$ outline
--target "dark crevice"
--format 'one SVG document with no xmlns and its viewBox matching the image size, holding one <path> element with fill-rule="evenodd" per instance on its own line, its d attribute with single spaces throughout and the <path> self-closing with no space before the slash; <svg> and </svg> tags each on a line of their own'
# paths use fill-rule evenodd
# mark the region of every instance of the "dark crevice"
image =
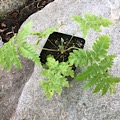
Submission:
<svg viewBox="0 0 120 120">
<path fill-rule="evenodd" d="M 14 33 L 17 33 L 22 23 L 32 14 L 40 10 L 45 7 L 48 3 L 55 1 L 53 0 L 28 0 L 23 6 L 16 10 L 14 10 L 7 14 L 4 18 L 0 18 L 0 35 L 2 38 L 2 40 L 4 43 L 9 41 L 12 36 L 13 38 Z"/>
</svg>

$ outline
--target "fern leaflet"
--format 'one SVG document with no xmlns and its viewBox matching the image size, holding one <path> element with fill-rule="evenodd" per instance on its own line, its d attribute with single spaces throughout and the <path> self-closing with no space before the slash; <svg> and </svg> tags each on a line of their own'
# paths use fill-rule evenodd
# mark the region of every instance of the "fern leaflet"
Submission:
<svg viewBox="0 0 120 120">
<path fill-rule="evenodd" d="M 32 21 L 30 21 L 24 25 L 18 33 L 17 36 L 16 40 L 17 38 L 16 44 L 21 44 L 19 43 L 25 42 L 26 36 L 30 35 L 32 26 Z"/>
<path fill-rule="evenodd" d="M 18 51 L 14 43 L 14 36 L 7 44 L 6 42 L 2 48 L 0 48 L 0 64 L 3 70 L 4 69 L 6 68 L 8 72 L 10 70 L 13 65 L 18 68 L 20 69 L 21 67 L 21 63 L 19 59 Z"/>
<path fill-rule="evenodd" d="M 78 65 L 79 66 L 87 66 L 97 62 L 98 61 L 100 61 L 100 59 L 105 57 L 108 51 L 109 46 L 110 44 L 110 40 L 109 36 L 105 35 L 101 36 L 94 42 L 94 43 L 92 47 L 92 50 L 84 50 L 84 51 L 81 49 L 72 51 L 74 52 L 72 53 L 70 53 L 69 60 L 70 64 L 73 65 L 73 62 L 77 68 Z"/>
<path fill-rule="evenodd" d="M 84 19 L 80 16 L 75 15 L 77 16 L 72 16 L 72 19 L 79 25 L 81 30 L 83 34 L 83 37 L 86 37 L 87 34 L 90 29 L 91 28 L 96 31 L 99 32 L 101 32 L 100 26 L 101 28 L 101 26 L 106 27 L 110 26 L 112 23 L 111 21 L 105 18 L 99 17 L 95 16 L 97 15 L 90 14 L 92 15 L 86 14 L 84 15 Z"/>
<path fill-rule="evenodd" d="M 22 44 L 18 49 L 18 50 L 23 57 L 30 59 L 36 63 L 37 65 L 41 65 L 40 64 L 39 54 L 34 50 L 36 50 L 33 45 L 26 43 L 28 42 L 23 42 Z"/>
<path fill-rule="evenodd" d="M 69 87 L 69 84 L 67 80 L 66 76 L 69 76 L 74 77 L 74 70 L 73 72 L 72 67 L 69 66 L 68 63 L 64 62 L 59 63 L 59 62 L 55 60 L 52 56 L 48 56 L 46 66 L 47 64 L 48 69 L 42 71 L 41 74 L 49 80 L 45 81 L 41 81 L 40 84 L 41 84 L 43 89 L 45 93 L 49 100 L 53 95 L 55 91 L 56 92 L 60 95 L 62 91 L 62 87 Z"/>
<path fill-rule="evenodd" d="M 34 32 L 31 34 L 36 35 L 40 38 L 44 38 L 53 33 L 58 27 L 56 26 L 49 28 L 45 30 L 40 33 L 41 32 Z"/>
</svg>

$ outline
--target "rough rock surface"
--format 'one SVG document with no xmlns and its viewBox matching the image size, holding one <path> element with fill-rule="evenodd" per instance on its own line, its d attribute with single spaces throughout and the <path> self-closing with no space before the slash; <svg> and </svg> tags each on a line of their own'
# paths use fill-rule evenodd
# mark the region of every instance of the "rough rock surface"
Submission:
<svg viewBox="0 0 120 120">
<path fill-rule="evenodd" d="M 73 81 L 71 83 L 71 87 L 63 90 L 63 91 L 61 96 L 55 95 L 49 102 L 47 99 L 43 91 L 39 85 L 39 81 L 45 79 L 38 73 L 43 69 L 35 66 L 34 71 L 31 77 L 25 86 L 20 97 L 17 109 L 15 115 L 10 120 L 120 120 L 120 83 L 117 87 L 117 92 L 114 96 L 109 94 L 102 96 L 99 94 L 92 94 L 92 90 L 82 91 L 81 88 L 83 84 L 79 82 Z M 111 18 L 111 9 L 105 0 L 100 0 L 73 0 L 56 0 L 56 1 L 48 5 L 42 10 L 32 15 L 26 22 L 33 20 L 33 26 L 32 31 L 41 31 L 49 27 L 63 23 L 62 24 L 58 31 L 70 34 L 74 34 L 78 27 L 70 18 L 73 15 L 84 15 L 84 13 L 91 13 L 95 14 L 99 16 L 100 15 L 104 17 Z M 86 42 L 85 49 L 91 48 L 91 45 L 98 36 L 102 34 L 109 34 L 111 37 L 111 46 L 109 52 L 118 56 L 115 60 L 115 64 L 111 70 L 111 73 L 116 76 L 120 76 L 120 22 L 118 18 L 114 24 L 110 28 L 104 29 L 102 33 L 97 33 L 91 30 L 86 38 Z M 37 40 L 37 37 L 29 36 L 27 40 L 33 44 L 35 44 Z M 46 41 L 45 39 L 41 41 L 38 52 L 40 52 L 42 47 Z M 81 37 L 81 33 L 78 32 L 74 35 Z"/>
<path fill-rule="evenodd" d="M 2 38 L 0 36 L 0 49 L 3 45 Z"/>
<path fill-rule="evenodd" d="M 16 107 L 17 107 L 18 99 L 20 96 L 23 88 L 25 84 L 30 77 L 33 71 L 34 67 L 34 63 L 31 61 L 27 59 L 23 58 L 21 58 L 22 63 L 23 67 L 21 70 L 17 70 L 16 68 L 12 68 L 10 72 L 6 72 L 4 69 L 4 71 L 0 69 L 0 120 L 9 120 L 12 115 L 15 111 Z"/>
<path fill-rule="evenodd" d="M 5 15 L 7 13 L 19 8 L 20 7 L 24 5 L 27 0 L 0 0 L 0 15 Z"/>
</svg>

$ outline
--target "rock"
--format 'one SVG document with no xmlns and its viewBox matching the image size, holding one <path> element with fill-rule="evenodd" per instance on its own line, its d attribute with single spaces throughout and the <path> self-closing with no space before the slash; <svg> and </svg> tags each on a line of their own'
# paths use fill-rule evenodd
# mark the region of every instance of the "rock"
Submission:
<svg viewBox="0 0 120 120">
<path fill-rule="evenodd" d="M 0 49 L 3 45 L 3 42 L 1 36 L 0 39 Z"/>
<path fill-rule="evenodd" d="M 19 8 L 20 7 L 24 5 L 27 0 L 0 0 L 0 15 L 5 15 L 7 13 Z"/>
<path fill-rule="evenodd" d="M 6 72 L 4 69 L 4 71 L 0 69 L 0 120 L 9 120 L 13 113 L 14 113 L 17 106 L 19 95 L 20 97 L 23 88 L 25 84 L 29 79 L 33 71 L 34 65 L 35 64 L 31 61 L 27 59 L 23 58 L 21 58 L 22 63 L 23 67 L 21 70 L 18 70 L 14 68 L 12 68 L 10 72 Z"/>
<path fill-rule="evenodd" d="M 34 71 L 28 82 L 26 84 L 24 88 L 20 97 L 16 111 L 11 120 L 120 120 L 120 83 L 117 87 L 117 92 L 114 96 L 109 94 L 102 96 L 99 94 L 92 94 L 92 90 L 82 91 L 81 86 L 82 88 L 83 83 L 79 82 L 73 80 L 70 84 L 70 88 L 64 88 L 61 96 L 55 95 L 49 102 L 47 99 L 39 83 L 40 81 L 44 79 L 40 74 L 41 69 L 35 65 Z M 69 34 L 75 33 L 76 36 L 81 37 L 81 33 L 76 31 L 78 27 L 70 18 L 73 15 L 79 15 L 83 16 L 85 12 L 95 14 L 99 16 L 110 18 L 110 9 L 107 3 L 103 1 L 95 0 L 61 0 L 57 0 L 45 7 L 45 8 L 29 17 L 25 23 L 31 20 L 34 22 L 32 29 L 33 32 L 37 31 L 39 32 L 43 30 L 52 26 L 55 26 L 62 23 L 61 27 L 59 27 L 58 31 Z M 116 23 L 109 28 L 103 30 L 103 32 L 101 33 L 94 32 L 92 29 L 86 37 L 86 42 L 85 49 L 90 48 L 92 43 L 94 42 L 99 35 L 105 34 L 109 34 L 111 37 L 111 46 L 109 52 L 118 56 L 115 60 L 115 64 L 111 70 L 111 73 L 116 76 L 120 76 L 120 41 L 119 43 L 120 35 L 119 31 L 120 25 L 120 21 L 116 21 Z M 26 39 L 29 43 L 34 44 L 37 42 L 37 37 L 30 36 Z M 42 39 L 38 51 L 40 52 L 46 41 L 46 39 Z"/>
<path fill-rule="evenodd" d="M 120 0 L 105 0 L 108 4 L 111 10 L 111 18 L 114 20 L 118 20 L 120 17 Z"/>
</svg>

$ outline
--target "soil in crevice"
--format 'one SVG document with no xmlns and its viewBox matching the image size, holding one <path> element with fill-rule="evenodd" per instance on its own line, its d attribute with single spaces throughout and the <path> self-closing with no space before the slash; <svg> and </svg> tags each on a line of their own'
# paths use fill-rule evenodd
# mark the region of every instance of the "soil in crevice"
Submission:
<svg viewBox="0 0 120 120">
<path fill-rule="evenodd" d="M 14 10 L 9 13 L 3 16 L 6 16 L 1 18 L 0 19 L 0 35 L 2 39 L 2 40 L 4 43 L 9 41 L 10 39 L 14 34 L 15 33 L 17 33 L 22 23 L 32 14 L 40 10 L 45 7 L 45 6 L 51 2 L 55 1 L 53 0 L 28 0 L 23 6 L 16 10 Z"/>
</svg>

